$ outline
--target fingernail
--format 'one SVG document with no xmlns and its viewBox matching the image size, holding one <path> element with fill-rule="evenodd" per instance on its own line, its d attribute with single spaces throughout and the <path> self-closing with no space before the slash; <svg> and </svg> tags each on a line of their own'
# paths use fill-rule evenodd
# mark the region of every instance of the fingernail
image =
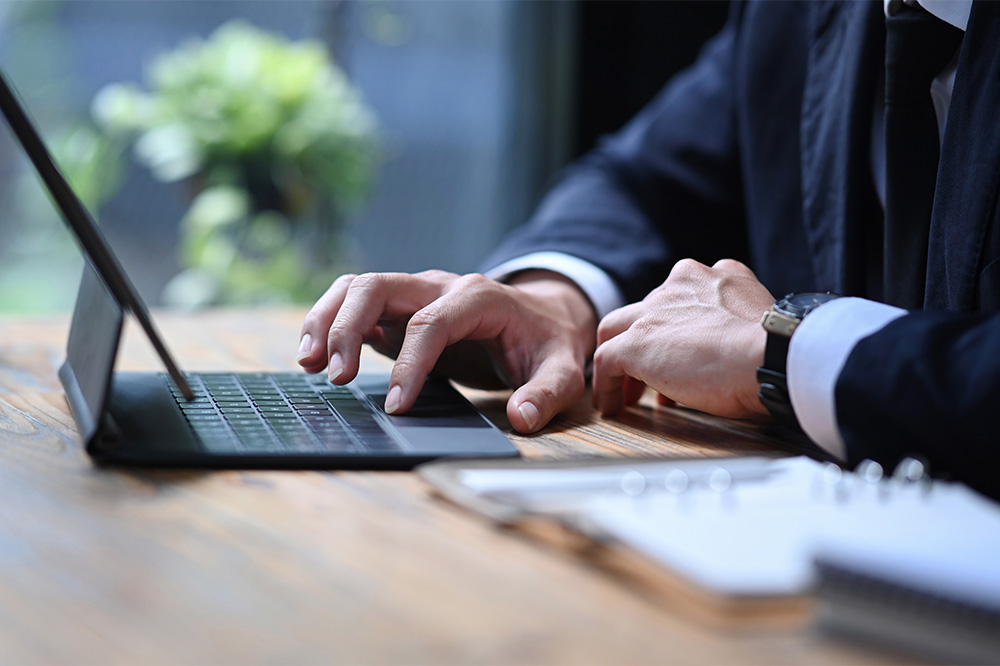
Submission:
<svg viewBox="0 0 1000 666">
<path fill-rule="evenodd" d="M 300 361 L 309 356 L 312 351 L 312 338 L 311 334 L 307 333 L 301 339 L 298 351 L 297 361 Z"/>
<path fill-rule="evenodd" d="M 329 361 L 328 366 L 328 378 L 331 382 L 341 375 L 344 369 L 344 365 L 341 356 L 338 352 L 334 352 Z"/>
<path fill-rule="evenodd" d="M 388 414 L 392 414 L 398 409 L 401 395 L 401 388 L 397 385 L 393 385 L 387 393 L 384 410 Z"/>
<path fill-rule="evenodd" d="M 534 430 L 539 420 L 540 415 L 538 409 L 533 403 L 525 401 L 520 404 L 517 409 L 524 419 L 529 429 L 530 430 Z"/>
</svg>

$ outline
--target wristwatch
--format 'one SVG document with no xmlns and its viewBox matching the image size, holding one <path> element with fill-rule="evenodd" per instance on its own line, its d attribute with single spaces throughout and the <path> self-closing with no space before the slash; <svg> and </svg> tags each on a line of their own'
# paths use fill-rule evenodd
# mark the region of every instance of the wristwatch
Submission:
<svg viewBox="0 0 1000 666">
<path fill-rule="evenodd" d="M 804 318 L 811 312 L 821 305 L 841 296 L 828 292 L 823 293 L 797 293 L 789 294 L 775 302 L 770 309 L 764 313 L 761 323 L 767 334 L 763 365 L 757 369 L 757 380 L 760 385 L 758 395 L 761 402 L 778 422 L 797 428 L 799 425 L 792 408 L 788 392 L 786 374 L 786 363 L 791 336 Z"/>
</svg>

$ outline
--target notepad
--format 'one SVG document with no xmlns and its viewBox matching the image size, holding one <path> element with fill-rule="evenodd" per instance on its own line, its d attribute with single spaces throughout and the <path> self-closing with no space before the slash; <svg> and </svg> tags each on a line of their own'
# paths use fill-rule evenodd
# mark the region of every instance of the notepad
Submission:
<svg viewBox="0 0 1000 666">
<path fill-rule="evenodd" d="M 892 477 L 870 462 L 854 473 L 804 457 L 748 457 L 744 458 L 566 463 L 435 463 L 418 469 L 445 496 L 507 525 L 541 519 L 568 527 L 598 543 L 624 547 L 713 599 L 730 601 L 793 598 L 809 594 L 817 581 L 814 560 L 827 552 L 862 549 L 935 562 L 935 567 L 970 566 L 970 561 L 995 572 L 1000 566 L 1000 507 L 962 484 L 929 479 L 911 469 L 900 469 Z M 1000 582 L 995 575 L 993 593 L 1000 597 Z"/>
<path fill-rule="evenodd" d="M 818 586 L 818 626 L 827 633 L 900 649 L 935 661 L 975 664 L 1000 663 L 1000 570 L 996 552 L 958 551 L 945 554 L 888 548 L 837 546 L 825 550 L 816 559 Z"/>
</svg>

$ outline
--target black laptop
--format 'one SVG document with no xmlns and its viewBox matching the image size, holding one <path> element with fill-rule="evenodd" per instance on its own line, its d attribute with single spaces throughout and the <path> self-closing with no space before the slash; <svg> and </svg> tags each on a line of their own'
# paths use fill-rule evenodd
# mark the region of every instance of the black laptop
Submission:
<svg viewBox="0 0 1000 666">
<path fill-rule="evenodd" d="M 430 378 L 413 408 L 404 416 L 389 416 L 382 411 L 389 375 L 362 375 L 346 386 L 335 386 L 321 376 L 302 373 L 182 373 L 157 332 L 146 306 L 92 219 L 59 170 L 1 71 L 0 108 L 81 245 L 86 260 L 67 345 L 67 358 L 59 373 L 74 418 L 92 458 L 100 463 L 206 467 L 405 469 L 439 457 L 513 457 L 519 454 L 507 438 L 445 380 Z M 126 312 L 134 315 L 162 360 L 167 373 L 114 372 L 114 367 Z"/>
</svg>

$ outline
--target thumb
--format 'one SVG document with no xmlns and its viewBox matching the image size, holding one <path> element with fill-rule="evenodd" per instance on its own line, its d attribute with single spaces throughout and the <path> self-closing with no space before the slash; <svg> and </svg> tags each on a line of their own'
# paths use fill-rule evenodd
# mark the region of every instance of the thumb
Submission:
<svg viewBox="0 0 1000 666">
<path fill-rule="evenodd" d="M 582 364 L 571 357 L 571 353 L 567 352 L 550 356 L 541 363 L 525 384 L 515 391 L 508 400 L 506 412 L 508 419 L 516 431 L 523 433 L 531 433 L 543 428 L 555 415 L 579 402 L 583 396 L 585 388 L 584 370 Z"/>
</svg>

